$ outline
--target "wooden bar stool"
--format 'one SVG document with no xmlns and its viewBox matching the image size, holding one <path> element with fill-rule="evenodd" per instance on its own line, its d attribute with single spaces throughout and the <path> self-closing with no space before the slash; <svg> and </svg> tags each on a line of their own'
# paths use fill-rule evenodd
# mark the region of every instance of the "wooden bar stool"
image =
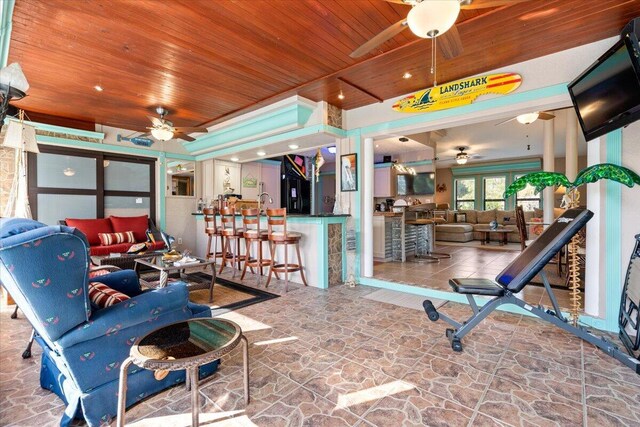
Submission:
<svg viewBox="0 0 640 427">
<path fill-rule="evenodd" d="M 221 231 L 216 222 L 217 208 L 204 208 L 203 210 L 205 226 L 205 232 L 208 236 L 206 254 L 206 259 L 213 258 L 215 260 L 218 258 L 223 258 L 224 238 L 221 233 Z M 221 251 L 217 251 L 218 239 L 220 240 Z M 214 251 L 211 253 L 211 248 L 212 240 L 214 240 Z"/>
<path fill-rule="evenodd" d="M 286 209 L 281 208 L 277 209 L 267 209 L 268 238 L 271 258 L 269 275 L 265 287 L 268 287 L 272 274 L 284 273 L 285 277 L 285 292 L 288 292 L 288 275 L 292 272 L 299 271 L 304 285 L 307 286 L 299 250 L 299 242 L 302 236 L 300 233 L 287 231 L 286 222 Z M 297 257 L 297 264 L 291 264 L 288 260 L 288 249 L 289 245 L 295 245 Z M 284 263 L 275 263 L 275 253 L 278 245 L 284 245 Z M 274 227 L 283 227 L 282 231 L 275 231 Z"/>
<path fill-rule="evenodd" d="M 222 262 L 219 271 L 220 274 L 229 261 L 231 261 L 231 265 L 234 270 L 233 276 L 235 277 L 236 267 L 238 271 L 240 268 L 240 264 L 246 257 L 240 253 L 241 249 L 240 239 L 244 238 L 244 233 L 242 229 L 236 228 L 235 207 L 229 207 L 220 209 L 220 217 L 221 221 L 220 232 L 224 240 L 223 253 L 227 255 L 222 258 Z M 234 247 L 233 252 L 231 249 L 231 242 L 234 242 Z"/>
<path fill-rule="evenodd" d="M 259 268 L 260 276 L 263 276 L 263 267 L 270 266 L 272 260 L 263 258 L 263 254 L 262 243 L 268 241 L 268 231 L 260 229 L 260 214 L 259 209 L 242 209 L 244 233 L 244 237 L 246 245 L 244 266 L 242 271 L 241 280 L 243 279 L 246 273 L 247 267 L 250 267 L 253 274 L 253 267 Z M 253 243 L 257 243 L 257 257 L 251 257 L 251 250 Z"/>
</svg>

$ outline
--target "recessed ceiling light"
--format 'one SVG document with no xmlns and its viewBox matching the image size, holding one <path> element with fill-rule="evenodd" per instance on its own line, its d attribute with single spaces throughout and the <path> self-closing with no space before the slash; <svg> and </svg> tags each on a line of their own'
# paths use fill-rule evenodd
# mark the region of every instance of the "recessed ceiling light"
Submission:
<svg viewBox="0 0 640 427">
<path fill-rule="evenodd" d="M 95 85 L 94 88 L 96 91 L 101 92 L 104 90 L 102 86 L 98 85 Z"/>
<path fill-rule="evenodd" d="M 341 100 L 345 99 L 345 97 L 343 93 L 341 91 L 340 94 L 338 96 L 339 99 Z"/>
<path fill-rule="evenodd" d="M 410 79 L 412 76 L 413 75 L 409 72 L 405 72 L 402 77 L 404 78 L 402 79 Z"/>
<path fill-rule="evenodd" d="M 259 156 L 265 156 L 266 154 L 266 152 L 262 150 L 258 151 L 256 154 Z"/>
<path fill-rule="evenodd" d="M 231 157 L 230 160 L 234 162 L 238 162 L 239 160 L 239 158 L 235 156 L 233 157 Z"/>
<path fill-rule="evenodd" d="M 291 144 L 287 146 L 289 147 L 289 148 L 293 150 L 297 149 L 300 147 L 296 144 Z"/>
<path fill-rule="evenodd" d="M 327 149 L 329 153 L 334 154 L 336 154 L 337 148 L 336 150 L 336 146 L 329 146 Z"/>
</svg>

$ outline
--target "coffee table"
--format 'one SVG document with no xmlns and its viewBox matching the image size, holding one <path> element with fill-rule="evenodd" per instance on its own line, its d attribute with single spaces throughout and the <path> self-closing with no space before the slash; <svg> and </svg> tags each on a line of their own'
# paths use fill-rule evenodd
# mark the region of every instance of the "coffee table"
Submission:
<svg viewBox="0 0 640 427">
<path fill-rule="evenodd" d="M 493 229 L 487 226 L 488 227 L 477 227 L 473 230 L 484 233 L 483 239 L 481 240 L 481 244 L 484 245 L 490 243 L 490 233 L 500 233 L 501 237 L 498 241 L 499 245 L 506 245 L 508 242 L 507 238 L 507 234 L 515 231 L 516 229 L 510 226 L 500 226 L 495 229 Z"/>
<path fill-rule="evenodd" d="M 242 340 L 243 346 L 244 389 L 245 404 L 249 405 L 249 365 L 248 342 L 239 325 L 229 320 L 217 318 L 198 318 L 173 323 L 156 330 L 137 340 L 130 350 L 130 356 L 122 363 L 120 370 L 118 400 L 117 427 L 125 426 L 125 408 L 127 384 L 127 370 L 132 363 L 142 368 L 156 371 L 156 377 L 166 375 L 166 371 L 186 370 L 186 388 L 191 391 L 192 426 L 199 426 L 199 420 L 198 367 L 216 360 L 233 350 Z"/>
<path fill-rule="evenodd" d="M 209 302 L 213 301 L 213 289 L 216 277 L 215 260 L 208 260 L 203 258 L 195 257 L 197 262 L 186 264 L 181 264 L 177 265 L 174 261 L 165 260 L 161 254 L 149 257 L 143 257 L 135 259 L 135 270 L 139 278 L 141 269 L 143 266 L 160 271 L 160 279 L 157 287 L 166 287 L 170 273 L 179 273 L 181 278 L 187 279 L 191 282 L 187 286 L 189 291 L 201 289 L 209 289 Z M 205 270 L 208 266 L 211 271 L 211 281 L 206 281 L 201 278 L 185 272 L 185 269 L 201 268 Z M 151 285 L 147 282 L 143 282 L 149 286 Z"/>
</svg>

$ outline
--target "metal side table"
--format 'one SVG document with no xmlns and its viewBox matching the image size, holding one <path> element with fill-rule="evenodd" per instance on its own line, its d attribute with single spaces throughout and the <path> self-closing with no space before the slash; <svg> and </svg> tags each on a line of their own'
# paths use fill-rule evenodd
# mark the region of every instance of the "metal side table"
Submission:
<svg viewBox="0 0 640 427">
<path fill-rule="evenodd" d="M 228 320 L 216 318 L 197 318 L 170 324 L 154 331 L 136 341 L 130 351 L 130 355 L 123 363 L 120 369 L 117 422 L 117 427 L 123 427 L 125 423 L 125 413 L 127 382 L 127 370 L 132 363 L 142 368 L 156 371 L 156 376 L 160 378 L 168 371 L 186 370 L 186 388 L 191 391 L 192 419 L 192 426 L 199 426 L 198 367 L 218 359 L 232 350 L 242 341 L 243 347 L 244 383 L 245 404 L 249 404 L 249 365 L 248 342 L 241 329 L 236 323 Z"/>
</svg>

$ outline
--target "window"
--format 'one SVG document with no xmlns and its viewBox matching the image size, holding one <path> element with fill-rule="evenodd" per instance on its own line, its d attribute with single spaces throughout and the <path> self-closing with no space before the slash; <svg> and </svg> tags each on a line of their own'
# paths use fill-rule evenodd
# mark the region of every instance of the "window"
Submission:
<svg viewBox="0 0 640 427">
<path fill-rule="evenodd" d="M 516 206 L 522 206 L 524 211 L 532 211 L 535 209 L 541 209 L 541 193 L 535 193 L 534 187 L 529 184 L 522 190 L 516 194 Z M 514 177 L 514 180 L 522 176 L 524 175 L 518 175 Z"/>
<path fill-rule="evenodd" d="M 464 209 L 469 210 L 475 209 L 475 178 L 467 178 L 463 179 L 455 179 L 455 206 L 456 210 Z"/>
<path fill-rule="evenodd" d="M 494 209 L 505 210 L 505 204 L 504 193 L 506 189 L 506 176 L 501 176 L 499 177 L 490 177 L 484 178 L 484 210 L 489 210 Z"/>
<path fill-rule="evenodd" d="M 89 151 L 46 146 L 40 146 L 40 154 L 29 153 L 29 196 L 33 217 L 47 225 L 55 225 L 60 220 L 68 217 L 81 218 L 99 218 L 111 215 L 126 216 L 148 215 L 155 218 L 155 159 L 121 156 Z"/>
</svg>

